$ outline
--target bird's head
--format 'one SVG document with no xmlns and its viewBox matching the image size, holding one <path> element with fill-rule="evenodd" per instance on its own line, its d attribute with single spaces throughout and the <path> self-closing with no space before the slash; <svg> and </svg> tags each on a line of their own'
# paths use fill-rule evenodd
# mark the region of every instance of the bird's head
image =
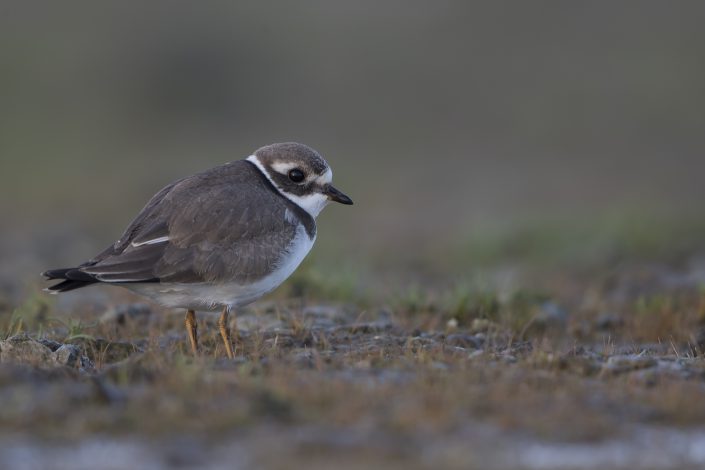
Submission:
<svg viewBox="0 0 705 470">
<path fill-rule="evenodd" d="M 296 204 L 315 218 L 331 200 L 343 204 L 350 205 L 354 202 L 347 196 L 332 186 L 332 171 L 330 167 L 320 154 L 308 146 L 297 143 L 279 143 L 266 146 L 259 149 L 247 159 L 259 169 L 282 195 Z"/>
</svg>

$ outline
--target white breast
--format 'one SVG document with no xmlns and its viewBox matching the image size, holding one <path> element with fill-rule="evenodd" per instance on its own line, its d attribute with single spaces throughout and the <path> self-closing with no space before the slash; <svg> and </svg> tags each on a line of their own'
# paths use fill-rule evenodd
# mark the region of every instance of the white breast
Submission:
<svg viewBox="0 0 705 470">
<path fill-rule="evenodd" d="M 221 283 L 217 284 L 201 283 L 184 284 L 180 283 L 145 283 L 125 284 L 124 287 L 150 298 L 170 308 L 186 308 L 196 310 L 218 310 L 224 307 L 235 308 L 251 303 L 280 285 L 292 274 L 312 248 L 315 240 L 309 237 L 304 227 L 301 223 L 297 228 L 296 235 L 285 252 L 281 257 L 274 271 L 265 277 L 249 285 L 233 283 Z"/>
</svg>

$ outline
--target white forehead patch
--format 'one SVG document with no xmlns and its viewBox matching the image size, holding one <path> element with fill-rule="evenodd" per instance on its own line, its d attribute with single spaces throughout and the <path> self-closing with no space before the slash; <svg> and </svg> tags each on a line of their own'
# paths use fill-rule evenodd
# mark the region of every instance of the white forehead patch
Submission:
<svg viewBox="0 0 705 470">
<path fill-rule="evenodd" d="M 330 184 L 332 181 L 333 174 L 331 169 L 329 166 L 326 171 L 320 176 L 318 178 L 322 184 Z"/>
</svg>

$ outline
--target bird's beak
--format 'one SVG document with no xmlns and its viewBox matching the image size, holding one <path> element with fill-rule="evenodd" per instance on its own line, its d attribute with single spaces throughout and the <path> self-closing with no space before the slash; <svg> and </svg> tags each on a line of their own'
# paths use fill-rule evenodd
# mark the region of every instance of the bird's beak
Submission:
<svg viewBox="0 0 705 470">
<path fill-rule="evenodd" d="M 352 205 L 353 201 L 347 196 L 335 188 L 331 185 L 326 185 L 324 188 L 323 193 L 327 196 L 329 200 L 337 202 L 343 204 L 348 205 Z"/>
</svg>

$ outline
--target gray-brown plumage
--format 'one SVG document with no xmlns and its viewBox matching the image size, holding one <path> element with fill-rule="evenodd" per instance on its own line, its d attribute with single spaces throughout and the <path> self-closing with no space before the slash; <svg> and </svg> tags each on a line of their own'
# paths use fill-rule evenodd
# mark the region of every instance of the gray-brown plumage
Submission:
<svg viewBox="0 0 705 470">
<path fill-rule="evenodd" d="M 116 242 L 98 255 L 76 267 L 46 271 L 44 277 L 63 281 L 46 289 L 53 292 L 64 292 L 97 283 L 106 283 L 127 287 L 170 306 L 191 309 L 229 309 L 252 301 L 278 285 L 296 268 L 311 247 L 316 235 L 315 218 L 329 200 L 352 205 L 352 200 L 331 186 L 332 173 L 327 163 L 316 151 L 302 144 L 286 143 L 263 147 L 246 159 L 219 166 L 177 181 L 165 187 L 152 198 Z"/>
<path fill-rule="evenodd" d="M 234 281 L 240 283 L 249 283 L 260 279 L 267 275 L 296 234 L 296 228 L 299 223 L 303 224 L 309 237 L 313 238 L 316 231 L 315 221 L 309 214 L 289 200 L 282 197 L 253 164 L 244 160 L 230 163 L 178 181 L 168 186 L 154 197 L 116 243 L 80 267 L 80 271 L 93 276 L 96 280 L 104 282 L 167 282 L 186 283 Z M 168 236 L 167 242 L 148 244 L 144 242 Z M 290 211 L 296 216 L 287 221 L 284 213 Z"/>
</svg>

